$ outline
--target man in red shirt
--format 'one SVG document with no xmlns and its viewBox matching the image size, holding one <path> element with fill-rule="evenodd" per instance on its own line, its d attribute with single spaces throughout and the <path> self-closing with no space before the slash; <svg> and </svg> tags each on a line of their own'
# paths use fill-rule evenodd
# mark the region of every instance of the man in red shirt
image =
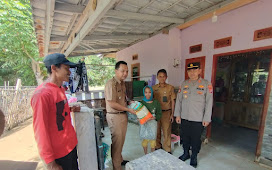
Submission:
<svg viewBox="0 0 272 170">
<path fill-rule="evenodd" d="M 76 144 L 77 146 L 77 139 L 75 131 L 71 123 L 70 111 L 65 93 L 65 89 L 62 87 L 63 81 L 69 81 L 69 77 L 70 73 L 69 68 L 77 65 L 71 62 L 65 58 L 65 54 L 55 53 L 46 56 L 44 60 L 45 65 L 49 74 L 49 78 L 44 83 L 37 87 L 31 100 L 31 105 L 33 109 L 33 123 L 34 133 L 38 148 L 41 159 L 45 162 L 47 169 L 53 170 L 77 170 L 78 168 Z M 73 107 L 71 111 L 78 111 L 81 109 Z"/>
</svg>

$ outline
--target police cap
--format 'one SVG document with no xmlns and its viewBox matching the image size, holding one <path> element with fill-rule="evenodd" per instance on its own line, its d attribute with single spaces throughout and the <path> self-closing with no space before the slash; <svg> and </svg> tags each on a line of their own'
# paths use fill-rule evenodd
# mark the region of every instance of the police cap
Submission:
<svg viewBox="0 0 272 170">
<path fill-rule="evenodd" d="M 199 68 L 200 70 L 200 62 L 192 62 L 194 63 L 189 63 L 187 66 L 187 70 L 194 69 L 198 69 Z"/>
</svg>

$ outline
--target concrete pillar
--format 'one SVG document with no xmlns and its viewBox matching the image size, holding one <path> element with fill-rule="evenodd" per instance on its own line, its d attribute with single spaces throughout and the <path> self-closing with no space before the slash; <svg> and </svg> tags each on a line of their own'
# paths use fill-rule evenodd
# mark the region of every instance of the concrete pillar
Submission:
<svg viewBox="0 0 272 170">
<path fill-rule="evenodd" d="M 95 135 L 94 117 L 94 113 L 93 110 L 85 106 L 81 107 L 81 111 L 79 112 L 74 113 L 75 125 L 75 127 L 77 135 L 78 143 L 77 147 L 78 153 L 79 166 L 80 170 L 98 170 L 97 153 Z"/>
</svg>

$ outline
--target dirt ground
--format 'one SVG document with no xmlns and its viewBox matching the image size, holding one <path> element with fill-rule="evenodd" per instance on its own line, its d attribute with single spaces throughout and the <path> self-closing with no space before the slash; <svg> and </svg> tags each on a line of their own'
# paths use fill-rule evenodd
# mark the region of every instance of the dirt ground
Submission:
<svg viewBox="0 0 272 170">
<path fill-rule="evenodd" d="M 39 170 L 43 169 L 43 166 L 38 154 L 38 150 L 37 149 L 32 126 L 32 119 L 28 120 L 17 127 L 3 134 L 0 138 L 0 169 L 3 170 Z"/>
</svg>

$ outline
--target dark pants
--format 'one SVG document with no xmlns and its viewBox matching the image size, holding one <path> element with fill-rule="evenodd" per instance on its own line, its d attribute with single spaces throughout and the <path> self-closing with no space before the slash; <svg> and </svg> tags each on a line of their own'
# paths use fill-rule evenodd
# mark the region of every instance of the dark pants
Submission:
<svg viewBox="0 0 272 170">
<path fill-rule="evenodd" d="M 199 152 L 201 148 L 201 135 L 204 129 L 202 122 L 198 122 L 190 121 L 183 119 L 181 121 L 181 132 L 180 134 L 183 142 L 183 146 L 184 152 L 189 152 L 190 146 L 192 150 L 192 157 L 196 157 Z"/>
<path fill-rule="evenodd" d="M 77 157 L 78 159 L 77 155 L 77 151 L 76 146 L 69 154 L 61 158 L 55 160 L 56 163 L 60 165 L 63 169 L 64 170 L 78 170 L 78 166 Z"/>
</svg>

